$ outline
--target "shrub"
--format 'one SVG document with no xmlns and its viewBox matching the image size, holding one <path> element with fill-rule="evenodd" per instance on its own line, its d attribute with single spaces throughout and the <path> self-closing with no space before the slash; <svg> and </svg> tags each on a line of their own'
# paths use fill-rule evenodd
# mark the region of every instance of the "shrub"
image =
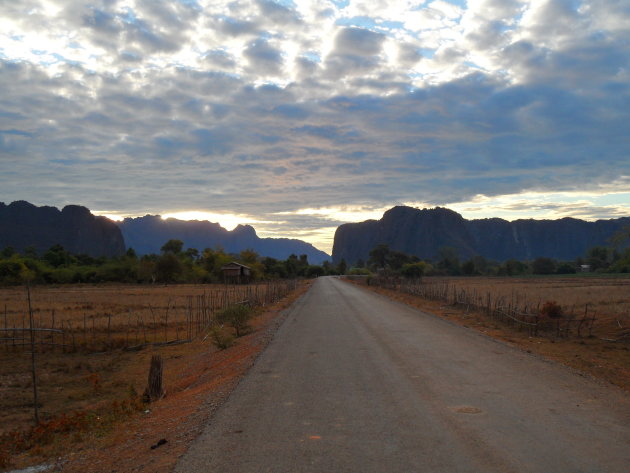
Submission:
<svg viewBox="0 0 630 473">
<path fill-rule="evenodd" d="M 401 274 L 406 278 L 413 278 L 415 279 L 420 278 L 424 275 L 427 268 L 427 263 L 421 260 L 420 262 L 404 264 L 401 269 Z"/>
<path fill-rule="evenodd" d="M 227 349 L 234 344 L 234 337 L 230 334 L 225 332 L 222 327 L 215 326 L 211 329 L 210 334 L 211 338 L 214 345 L 221 350 Z"/>
<path fill-rule="evenodd" d="M 221 324 L 227 324 L 235 328 L 236 336 L 239 337 L 248 329 L 248 323 L 253 315 L 252 309 L 248 306 L 241 304 L 232 305 L 225 308 L 218 312 L 216 317 L 218 322 Z"/>
</svg>

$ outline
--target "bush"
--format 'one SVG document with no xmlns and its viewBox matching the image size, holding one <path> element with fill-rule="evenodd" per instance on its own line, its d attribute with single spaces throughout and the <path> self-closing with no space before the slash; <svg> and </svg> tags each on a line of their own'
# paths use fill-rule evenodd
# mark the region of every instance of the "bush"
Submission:
<svg viewBox="0 0 630 473">
<path fill-rule="evenodd" d="M 214 345 L 221 350 L 227 349 L 234 344 L 234 337 L 230 334 L 225 332 L 222 328 L 223 327 L 215 326 L 211 328 L 210 334 L 211 338 Z"/>
<path fill-rule="evenodd" d="M 248 329 L 248 323 L 253 315 L 252 309 L 248 306 L 242 304 L 238 304 L 227 307 L 218 312 L 216 317 L 218 322 L 221 324 L 227 324 L 235 328 L 236 336 L 239 337 Z"/>
<path fill-rule="evenodd" d="M 405 278 L 411 278 L 416 279 L 420 278 L 424 275 L 427 268 L 427 263 L 423 261 L 419 262 L 405 264 L 402 266 L 401 273 Z"/>
</svg>

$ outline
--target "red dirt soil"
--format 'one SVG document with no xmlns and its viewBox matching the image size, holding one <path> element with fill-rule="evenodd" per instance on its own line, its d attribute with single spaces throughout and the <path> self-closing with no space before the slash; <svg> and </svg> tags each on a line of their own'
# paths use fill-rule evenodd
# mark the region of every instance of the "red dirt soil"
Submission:
<svg viewBox="0 0 630 473">
<path fill-rule="evenodd" d="M 282 301 L 267 308 L 265 312 L 255 318 L 251 325 L 253 329 L 248 335 L 238 338 L 236 345 L 220 352 L 207 343 L 204 351 L 187 357 L 184 367 L 176 376 L 174 384 L 166 385 L 167 396 L 161 400 L 150 405 L 150 413 L 137 415 L 131 421 L 117 425 L 111 434 L 89 446 L 82 446 L 81 450 L 72 453 L 59 461 L 57 471 L 72 473 L 138 472 L 155 473 L 171 472 L 177 461 L 187 450 L 192 441 L 197 437 L 212 414 L 226 399 L 269 342 L 286 316 L 284 309 L 304 293 L 308 287 L 305 283 L 296 292 Z M 165 379 L 169 378 L 169 367 L 165 364 Z"/>
</svg>

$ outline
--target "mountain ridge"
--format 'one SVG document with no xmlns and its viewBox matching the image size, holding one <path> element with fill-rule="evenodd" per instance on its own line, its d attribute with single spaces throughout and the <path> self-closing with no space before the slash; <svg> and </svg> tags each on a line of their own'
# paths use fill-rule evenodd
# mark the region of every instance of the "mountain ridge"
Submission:
<svg viewBox="0 0 630 473">
<path fill-rule="evenodd" d="M 520 219 L 512 221 L 496 218 L 466 220 L 459 213 L 447 208 L 420 209 L 397 205 L 384 213 L 381 219 L 340 225 L 335 232 L 332 256 L 335 264 L 345 259 L 348 264 L 356 263 L 360 259 L 367 260 L 371 249 L 380 244 L 388 244 L 391 249 L 415 255 L 424 259 L 436 259 L 440 247 L 452 247 L 459 251 L 460 258 L 466 259 L 477 255 L 498 261 L 510 259 L 529 260 L 539 257 L 550 257 L 561 260 L 572 260 L 584 255 L 589 248 L 607 244 L 607 240 L 617 231 L 630 224 L 630 217 L 590 222 L 569 217 L 553 220 Z"/>
<path fill-rule="evenodd" d="M 79 254 L 87 254 L 94 257 L 104 256 L 111 257 L 123 255 L 125 251 L 124 241 L 121 232 L 115 223 L 105 217 L 95 216 L 85 207 L 77 205 L 67 205 L 60 210 L 56 207 L 46 206 L 39 207 L 25 201 L 15 201 L 8 205 L 0 201 L 0 248 L 11 247 L 17 250 L 22 251 L 29 247 L 33 247 L 40 255 L 54 245 L 59 244 L 72 253 Z"/>
<path fill-rule="evenodd" d="M 194 220 L 188 221 L 171 218 L 163 219 L 158 215 L 146 215 L 142 217 L 127 218 L 117 223 L 124 237 L 128 247 L 132 247 L 138 254 L 159 253 L 161 246 L 170 239 L 178 239 L 183 241 L 186 247 L 192 247 L 201 250 L 221 246 L 227 253 L 237 253 L 243 250 L 251 248 L 262 256 L 272 257 L 278 259 L 286 259 L 292 254 L 300 255 L 305 253 L 311 263 L 318 264 L 331 258 L 328 254 L 318 249 L 311 244 L 298 239 L 278 238 L 258 238 L 255 228 L 250 225 L 239 225 L 230 231 L 215 223 L 204 220 Z"/>
<path fill-rule="evenodd" d="M 88 208 L 77 205 L 67 205 L 61 210 L 51 206 L 37 206 L 26 201 L 15 201 L 8 205 L 0 201 L 0 249 L 10 246 L 19 251 L 33 246 L 40 255 L 55 244 L 59 244 L 72 253 L 111 257 L 123 255 L 128 248 L 132 248 L 140 255 L 160 252 L 161 247 L 170 239 L 178 239 L 184 242 L 185 247 L 199 249 L 222 247 L 227 253 L 237 253 L 246 249 L 252 249 L 262 256 L 285 259 L 292 254 L 306 254 L 311 263 L 318 264 L 331 258 L 328 254 L 301 240 L 284 238 L 260 238 L 251 225 L 239 225 L 231 231 L 225 229 L 220 224 L 202 220 L 187 221 L 153 215 L 125 219 L 121 222 L 115 222 L 103 216 L 94 216 Z"/>
</svg>

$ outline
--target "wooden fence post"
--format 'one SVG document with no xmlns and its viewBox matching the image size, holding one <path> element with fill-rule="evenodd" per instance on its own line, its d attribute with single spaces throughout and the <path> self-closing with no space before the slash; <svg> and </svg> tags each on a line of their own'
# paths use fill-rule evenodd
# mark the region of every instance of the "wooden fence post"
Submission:
<svg viewBox="0 0 630 473">
<path fill-rule="evenodd" d="M 149 402 L 152 402 L 161 399 L 164 395 L 164 391 L 162 386 L 163 364 L 162 359 L 160 355 L 152 355 L 148 379 L 148 385 L 144 393 Z"/>
<path fill-rule="evenodd" d="M 33 392 L 34 414 L 35 424 L 39 425 L 38 396 L 36 366 L 35 341 L 35 333 L 33 329 L 33 312 L 32 308 L 30 286 L 27 281 L 26 289 L 27 287 L 27 292 L 29 312 L 30 340 L 31 348 L 31 366 L 32 376 Z"/>
</svg>

